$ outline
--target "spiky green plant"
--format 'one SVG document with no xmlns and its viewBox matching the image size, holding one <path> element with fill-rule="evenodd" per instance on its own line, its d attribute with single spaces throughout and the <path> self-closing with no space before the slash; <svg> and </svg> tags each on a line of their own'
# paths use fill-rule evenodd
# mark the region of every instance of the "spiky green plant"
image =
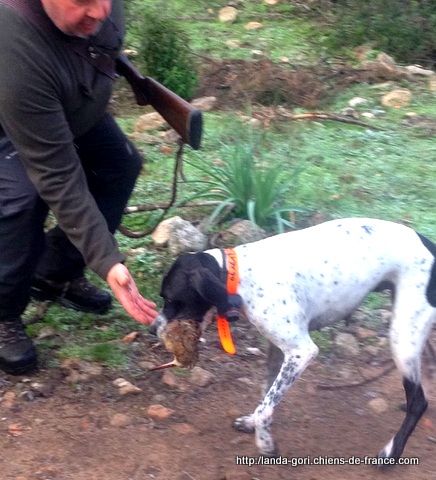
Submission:
<svg viewBox="0 0 436 480">
<path fill-rule="evenodd" d="M 286 206 L 285 198 L 289 183 L 284 182 L 282 165 L 265 162 L 257 152 L 257 146 L 253 144 L 242 143 L 234 146 L 223 148 L 223 159 L 211 165 L 205 165 L 199 162 L 188 162 L 203 174 L 201 182 L 205 188 L 195 196 L 219 200 L 220 202 L 211 215 L 212 220 L 229 206 L 233 206 L 232 212 L 235 217 L 248 219 L 262 227 L 280 232 L 293 225 L 289 218 L 285 218 L 286 213 L 300 210 L 294 207 Z M 288 181 L 290 171 L 286 175 Z"/>
</svg>

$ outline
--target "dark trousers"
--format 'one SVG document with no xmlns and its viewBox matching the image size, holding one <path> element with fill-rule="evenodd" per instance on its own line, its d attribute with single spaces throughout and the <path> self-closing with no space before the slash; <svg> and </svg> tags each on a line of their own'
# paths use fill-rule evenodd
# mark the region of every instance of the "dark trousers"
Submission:
<svg viewBox="0 0 436 480">
<path fill-rule="evenodd" d="M 81 254 L 70 242 L 60 228 L 56 226 L 48 232 L 43 231 L 49 209 L 36 192 L 25 171 L 16 151 L 8 139 L 0 139 L 0 320 L 20 316 L 28 304 L 31 281 L 35 274 L 56 281 L 68 281 L 82 276 L 85 265 Z M 120 222 L 122 215 L 140 171 L 142 163 L 141 156 L 131 142 L 130 143 L 110 115 L 106 114 L 100 122 L 84 135 L 75 139 L 76 149 L 87 177 L 88 187 L 107 222 L 109 230 L 114 233 Z"/>
</svg>

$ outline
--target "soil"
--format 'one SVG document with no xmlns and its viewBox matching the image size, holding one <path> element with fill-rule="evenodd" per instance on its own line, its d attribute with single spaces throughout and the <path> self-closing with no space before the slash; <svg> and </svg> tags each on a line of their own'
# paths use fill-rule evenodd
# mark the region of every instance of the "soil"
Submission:
<svg viewBox="0 0 436 480">
<path fill-rule="evenodd" d="M 2 453 L 0 461 L 1 480 L 255 480 L 294 479 L 298 480 L 361 479 L 384 479 L 389 478 L 423 480 L 433 479 L 436 468 L 436 391 L 433 385 L 426 386 L 430 407 L 407 444 L 404 456 L 419 458 L 419 466 L 397 466 L 383 471 L 369 465 L 334 465 L 314 466 L 266 465 L 258 466 L 236 465 L 236 456 L 258 458 L 253 436 L 235 431 L 231 425 L 232 419 L 253 410 L 261 397 L 264 376 L 265 344 L 252 327 L 242 322 L 233 329 L 238 355 L 232 358 L 221 351 L 213 327 L 206 332 L 199 365 L 214 375 L 212 382 L 205 386 L 191 385 L 187 371 L 175 372 L 176 386 L 170 386 L 162 382 L 163 372 L 149 372 L 143 362 L 161 363 L 171 358 L 150 334 L 142 334 L 132 344 L 132 363 L 123 371 L 103 370 L 97 377 L 71 382 L 59 367 L 49 367 L 53 359 L 41 358 L 41 369 L 29 378 L 0 375 L 0 446 Z M 362 370 L 367 377 L 384 370 L 389 353 L 381 348 L 375 360 L 363 353 L 357 358 L 346 358 L 334 353 L 320 357 L 310 365 L 276 410 L 273 430 L 282 458 L 320 457 L 334 459 L 375 455 L 397 430 L 404 416 L 401 406 L 404 399 L 400 378 L 395 370 L 370 383 L 350 388 L 320 389 L 319 384 L 335 385 L 360 381 Z M 152 420 L 146 412 L 151 404 L 161 404 L 173 410 L 173 414 L 165 420 Z M 112 381 L 121 376 L 141 389 L 137 394 L 122 395 Z M 387 411 L 379 414 L 367 402 L 375 398 L 386 400 Z M 30 382 L 40 383 L 40 396 L 28 394 Z M 112 425 L 115 414 L 125 415 L 127 426 Z M 256 348 L 261 352 L 249 353 L 247 347 Z"/>
</svg>

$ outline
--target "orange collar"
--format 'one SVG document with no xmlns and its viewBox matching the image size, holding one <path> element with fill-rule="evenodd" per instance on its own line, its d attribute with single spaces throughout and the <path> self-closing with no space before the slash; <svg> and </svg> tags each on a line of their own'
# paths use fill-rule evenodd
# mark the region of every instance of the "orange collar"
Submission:
<svg viewBox="0 0 436 480">
<path fill-rule="evenodd" d="M 226 273 L 226 290 L 229 295 L 236 295 L 239 282 L 238 260 L 237 255 L 234 249 L 229 248 L 224 250 L 223 251 L 223 268 Z M 217 324 L 218 332 L 221 344 L 225 352 L 232 355 L 236 353 L 236 349 L 232 338 L 230 326 L 227 318 L 221 315 L 217 315 Z"/>
</svg>

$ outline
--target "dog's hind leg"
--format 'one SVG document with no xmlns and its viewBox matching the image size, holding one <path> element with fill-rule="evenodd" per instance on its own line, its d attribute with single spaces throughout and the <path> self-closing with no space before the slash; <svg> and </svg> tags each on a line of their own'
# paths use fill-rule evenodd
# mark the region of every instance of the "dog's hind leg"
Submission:
<svg viewBox="0 0 436 480">
<path fill-rule="evenodd" d="M 284 355 L 281 349 L 274 344 L 268 340 L 267 367 L 266 389 L 264 393 L 268 392 L 277 376 L 283 363 L 284 359 Z"/>
<path fill-rule="evenodd" d="M 395 306 L 390 335 L 392 349 L 395 362 L 403 377 L 403 385 L 406 397 L 406 416 L 398 432 L 382 450 L 379 454 L 379 457 L 400 458 L 409 437 L 427 408 L 427 403 L 421 383 L 421 356 L 423 348 L 435 316 L 435 310 L 421 300 L 417 302 L 411 296 L 408 289 L 408 298 L 401 301 Z M 414 310 L 410 310 L 413 304 Z"/>
<path fill-rule="evenodd" d="M 260 452 L 265 455 L 274 455 L 277 453 L 271 432 L 272 417 L 274 409 L 279 403 L 285 393 L 301 374 L 309 363 L 318 353 L 318 348 L 312 341 L 308 333 L 306 332 L 293 337 L 293 341 L 285 344 L 287 348 L 282 347 L 284 355 L 284 359 L 278 374 L 264 398 L 253 414 L 236 419 L 233 426 L 238 430 L 251 433 L 254 429 L 256 436 L 256 444 Z"/>
</svg>

